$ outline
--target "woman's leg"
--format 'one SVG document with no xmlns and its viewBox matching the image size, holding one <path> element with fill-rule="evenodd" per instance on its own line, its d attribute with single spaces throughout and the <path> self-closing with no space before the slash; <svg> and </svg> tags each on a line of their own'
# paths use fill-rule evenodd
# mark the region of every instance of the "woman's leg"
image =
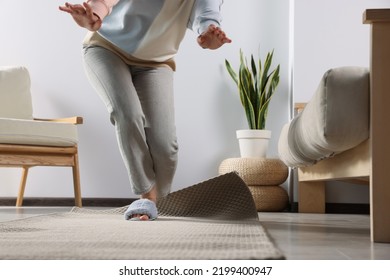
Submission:
<svg viewBox="0 0 390 280">
<path fill-rule="evenodd" d="M 137 195 L 147 196 L 155 191 L 160 195 L 166 195 L 169 191 L 176 164 L 177 154 L 176 136 L 163 137 L 161 132 L 164 131 L 165 135 L 174 134 L 174 124 L 161 127 L 166 121 L 173 122 L 172 111 L 173 102 L 165 102 L 163 96 L 157 97 L 158 93 L 170 88 L 169 92 L 172 96 L 172 73 L 168 74 L 165 70 L 163 74 L 153 73 L 128 66 L 117 56 L 111 52 L 101 47 L 86 47 L 84 53 L 85 68 L 91 83 L 103 100 L 110 114 L 111 121 L 115 126 L 120 150 L 130 178 L 133 191 Z M 158 161 L 170 153 L 167 159 L 170 164 L 163 164 Z M 169 175 L 160 170 L 162 165 L 168 166 Z M 160 148 L 166 148 L 169 147 L 170 152 L 160 152 Z M 157 92 L 155 98 L 150 99 L 153 92 Z M 169 144 L 159 144 L 158 141 L 169 142 Z M 160 117 L 166 120 L 155 121 Z M 161 177 L 162 183 L 158 181 Z M 166 79 L 171 80 L 166 83 Z M 173 98 L 168 96 L 168 100 Z M 163 113 L 166 109 L 168 112 Z"/>
<path fill-rule="evenodd" d="M 145 117 L 145 130 L 146 138 L 153 164 L 153 168 L 155 173 L 157 194 L 160 197 L 167 195 L 170 191 L 177 164 L 177 156 L 178 148 L 174 112 L 173 75 L 172 69 L 165 67 L 152 68 L 150 67 L 132 67 L 133 82 L 138 94 Z"/>
</svg>

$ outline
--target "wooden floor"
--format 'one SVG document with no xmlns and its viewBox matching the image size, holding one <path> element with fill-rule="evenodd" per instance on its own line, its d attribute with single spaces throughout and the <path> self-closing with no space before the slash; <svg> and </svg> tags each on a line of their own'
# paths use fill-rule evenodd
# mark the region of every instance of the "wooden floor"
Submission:
<svg viewBox="0 0 390 280">
<path fill-rule="evenodd" d="M 380 243 L 371 243 L 370 238 L 369 222 L 370 223 L 369 215 L 326 214 L 281 213 L 259 213 L 259 217 L 262 223 L 279 248 L 284 254 L 287 259 L 296 260 L 390 260 L 390 244 Z"/>
<path fill-rule="evenodd" d="M 294 260 L 368 260 L 372 259 L 379 260 L 390 260 L 390 244 L 370 243 L 369 216 L 365 215 L 325 214 L 278 213 L 259 213 L 259 218 L 271 237 L 287 259 Z M 19 208 L 11 207 L 0 207 L 0 222 L 56 212 L 68 212 L 72 207 L 23 207 Z"/>
</svg>

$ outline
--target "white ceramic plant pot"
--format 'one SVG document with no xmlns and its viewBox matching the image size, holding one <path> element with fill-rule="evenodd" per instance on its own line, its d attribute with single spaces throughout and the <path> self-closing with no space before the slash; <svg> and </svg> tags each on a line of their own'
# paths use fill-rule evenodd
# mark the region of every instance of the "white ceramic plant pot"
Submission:
<svg viewBox="0 0 390 280">
<path fill-rule="evenodd" d="M 267 130 L 260 130 L 253 129 L 249 130 L 237 130 L 236 132 L 239 143 L 240 150 L 240 154 L 242 158 L 266 158 L 267 154 L 269 140 L 271 137 L 271 131 Z"/>
</svg>

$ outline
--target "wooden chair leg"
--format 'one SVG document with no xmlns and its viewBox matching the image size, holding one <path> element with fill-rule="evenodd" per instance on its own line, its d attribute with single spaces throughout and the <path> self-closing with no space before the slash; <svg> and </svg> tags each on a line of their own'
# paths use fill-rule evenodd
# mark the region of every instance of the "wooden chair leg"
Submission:
<svg viewBox="0 0 390 280">
<path fill-rule="evenodd" d="M 29 168 L 27 167 L 23 167 L 22 175 L 20 184 L 19 189 L 19 190 L 16 203 L 16 207 L 21 207 L 23 203 L 23 200 L 26 183 L 27 179 L 28 173 Z"/>
<path fill-rule="evenodd" d="M 74 191 L 75 199 L 75 205 L 78 207 L 82 207 L 81 189 L 80 184 L 79 164 L 78 158 L 78 154 L 77 152 L 74 156 L 74 165 L 72 166 L 73 174 Z"/>
<path fill-rule="evenodd" d="M 298 188 L 298 211 L 301 213 L 325 213 L 325 181 L 300 181 Z"/>
</svg>

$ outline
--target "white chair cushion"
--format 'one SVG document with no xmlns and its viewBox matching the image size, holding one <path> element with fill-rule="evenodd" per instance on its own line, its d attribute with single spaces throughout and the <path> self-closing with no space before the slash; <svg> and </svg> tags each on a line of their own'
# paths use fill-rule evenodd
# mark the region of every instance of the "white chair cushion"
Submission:
<svg viewBox="0 0 390 280">
<path fill-rule="evenodd" d="M 32 120 L 33 116 L 32 100 L 30 90 L 30 78 L 28 70 L 24 67 L 2 66 L 0 69 L 0 117 L 5 118 L 27 119 Z"/>
<path fill-rule="evenodd" d="M 73 146 L 78 143 L 78 137 L 76 125 L 67 123 L 59 123 L 43 121 L 26 120 L 16 119 L 8 119 L 0 118 L 0 143 L 5 144 L 19 144 L 32 145 L 55 146 Z"/>
</svg>

